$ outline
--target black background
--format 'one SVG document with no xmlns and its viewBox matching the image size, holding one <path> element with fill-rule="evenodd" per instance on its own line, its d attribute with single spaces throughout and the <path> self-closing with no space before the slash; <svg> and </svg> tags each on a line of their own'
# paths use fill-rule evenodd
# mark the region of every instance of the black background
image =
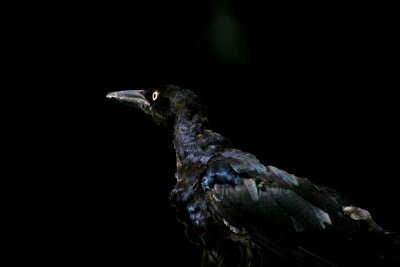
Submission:
<svg viewBox="0 0 400 267">
<path fill-rule="evenodd" d="M 398 228 L 400 224 L 396 214 L 399 197 L 397 192 L 399 136 L 397 127 L 399 108 L 395 91 L 398 87 L 398 46 L 390 7 L 358 6 L 292 6 L 276 7 L 238 1 L 205 1 L 194 3 L 164 1 L 167 3 L 150 2 L 141 6 L 77 6 L 60 8 L 43 21 L 44 33 L 52 41 L 39 44 L 37 50 L 46 54 L 46 70 L 35 79 L 46 79 L 54 96 L 48 105 L 61 113 L 54 119 L 49 108 L 42 112 L 51 122 L 44 139 L 52 138 L 45 163 L 51 178 L 43 181 L 50 196 L 44 198 L 45 214 L 58 214 L 44 224 L 45 231 L 51 232 L 48 243 L 56 253 L 52 261 L 118 264 L 124 262 L 132 264 L 144 259 L 149 266 L 161 259 L 164 263 L 179 266 L 199 266 L 200 251 L 185 239 L 183 226 L 176 221 L 174 209 L 169 205 L 168 195 L 174 185 L 175 155 L 170 137 L 144 114 L 106 99 L 105 95 L 111 91 L 146 88 L 162 84 L 175 84 L 195 90 L 205 101 L 208 107 L 212 129 L 228 137 L 238 148 L 252 153 L 266 165 L 273 165 L 322 185 L 330 186 L 348 195 L 373 214 L 377 222 L 387 228 Z M 38 256 L 47 255 L 45 250 Z"/>
</svg>

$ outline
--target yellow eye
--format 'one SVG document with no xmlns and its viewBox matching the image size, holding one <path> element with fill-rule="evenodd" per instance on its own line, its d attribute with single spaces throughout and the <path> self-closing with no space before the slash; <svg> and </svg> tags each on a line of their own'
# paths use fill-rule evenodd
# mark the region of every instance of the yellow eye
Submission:
<svg viewBox="0 0 400 267">
<path fill-rule="evenodd" d="M 152 95 L 152 99 L 153 101 L 157 100 L 158 96 L 159 96 L 159 92 L 158 91 L 154 91 Z"/>
</svg>

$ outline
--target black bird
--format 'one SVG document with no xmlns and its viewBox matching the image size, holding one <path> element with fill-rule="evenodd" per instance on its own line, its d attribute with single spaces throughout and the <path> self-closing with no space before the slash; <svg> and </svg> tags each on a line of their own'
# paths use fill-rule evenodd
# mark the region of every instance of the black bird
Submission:
<svg viewBox="0 0 400 267">
<path fill-rule="evenodd" d="M 342 194 L 330 188 L 315 185 L 307 179 L 298 177 L 272 166 L 264 166 L 253 155 L 234 148 L 226 138 L 209 129 L 205 109 L 200 98 L 190 90 L 171 85 L 145 90 L 132 90 L 109 93 L 106 97 L 116 99 L 123 103 L 137 107 L 153 117 L 156 123 L 164 126 L 171 133 L 176 153 L 176 184 L 170 195 L 171 202 L 177 209 L 177 219 L 186 226 L 186 234 L 189 240 L 203 249 L 202 266 L 265 266 L 271 263 L 298 266 L 342 266 L 377 265 L 400 266 L 399 239 L 398 233 L 384 231 L 372 218 L 370 213 Z"/>
</svg>

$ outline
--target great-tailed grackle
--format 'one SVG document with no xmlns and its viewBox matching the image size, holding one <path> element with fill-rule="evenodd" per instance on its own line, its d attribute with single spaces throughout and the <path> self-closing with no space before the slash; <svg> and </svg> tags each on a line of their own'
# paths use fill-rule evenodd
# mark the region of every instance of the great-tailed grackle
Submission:
<svg viewBox="0 0 400 267">
<path fill-rule="evenodd" d="M 177 210 L 178 220 L 186 225 L 186 234 L 190 241 L 200 246 L 204 251 L 202 260 L 203 266 L 264 266 L 270 263 L 270 259 L 279 260 L 280 264 L 292 264 L 296 266 L 357 266 L 362 264 L 375 265 L 400 265 L 399 238 L 397 233 L 384 231 L 372 218 L 370 213 L 342 194 L 330 188 L 315 185 L 307 179 L 298 177 L 272 166 L 264 166 L 253 155 L 234 148 L 226 138 L 208 129 L 208 120 L 201 100 L 193 91 L 170 85 L 146 90 L 132 90 L 109 93 L 106 97 L 116 99 L 123 103 L 137 107 L 153 117 L 155 122 L 167 128 L 172 135 L 176 154 L 176 184 L 169 197 Z"/>
</svg>

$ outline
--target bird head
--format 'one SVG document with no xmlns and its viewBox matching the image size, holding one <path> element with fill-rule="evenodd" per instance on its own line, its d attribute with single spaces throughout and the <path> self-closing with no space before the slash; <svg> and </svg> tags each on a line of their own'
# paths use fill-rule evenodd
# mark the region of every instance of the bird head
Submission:
<svg viewBox="0 0 400 267">
<path fill-rule="evenodd" d="M 198 115 L 202 118 L 205 114 L 205 110 L 201 100 L 193 91 L 178 87 L 180 86 L 170 85 L 142 90 L 132 90 L 112 92 L 106 95 L 107 98 L 115 99 L 124 104 L 138 108 L 147 114 L 151 115 L 156 123 L 167 127 L 173 124 L 179 116 L 193 116 Z"/>
</svg>

